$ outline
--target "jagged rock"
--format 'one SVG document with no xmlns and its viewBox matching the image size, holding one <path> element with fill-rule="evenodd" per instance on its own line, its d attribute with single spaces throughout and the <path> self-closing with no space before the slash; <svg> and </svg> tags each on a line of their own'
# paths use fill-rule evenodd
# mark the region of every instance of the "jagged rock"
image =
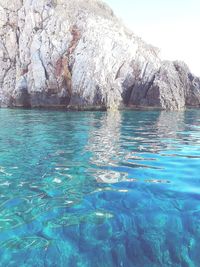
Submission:
<svg viewBox="0 0 200 267">
<path fill-rule="evenodd" d="M 129 105 L 148 106 L 154 106 L 166 109 L 182 109 L 185 105 L 200 106 L 200 83 L 199 78 L 193 76 L 184 64 L 168 62 L 161 62 L 158 49 L 144 42 L 127 29 L 123 25 L 114 15 L 111 9 L 105 4 L 99 0 L 36 0 L 14 1 L 0 0 L 0 106 L 28 106 L 32 107 L 43 106 L 47 107 L 51 106 L 90 107 L 96 107 L 117 108 Z"/>
<path fill-rule="evenodd" d="M 179 110 L 185 108 L 185 106 L 200 106 L 200 83 L 199 78 L 193 76 L 185 63 L 176 61 L 175 62 L 163 61 L 158 71 L 154 73 L 152 80 L 147 83 L 143 83 L 143 81 L 138 81 L 132 90 L 132 94 L 129 100 L 132 103 L 139 106 L 146 106 L 161 107 L 162 109 L 173 110 Z"/>
</svg>

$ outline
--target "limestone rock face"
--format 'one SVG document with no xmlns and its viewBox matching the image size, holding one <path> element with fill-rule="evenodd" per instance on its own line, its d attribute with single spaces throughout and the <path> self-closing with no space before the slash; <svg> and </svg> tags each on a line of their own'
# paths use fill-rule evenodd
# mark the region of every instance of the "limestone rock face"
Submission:
<svg viewBox="0 0 200 267">
<path fill-rule="evenodd" d="M 187 106 L 193 106 L 200 107 L 200 79 L 191 74 L 190 70 L 185 63 L 176 61 L 175 62 L 165 61 L 161 63 L 159 70 L 155 72 L 151 81 L 146 84 L 142 84 L 137 81 L 136 86 L 132 89 L 132 93 L 128 103 L 133 103 L 138 106 L 144 106 L 161 107 L 162 109 L 173 110 L 179 110 L 184 108 Z"/>
<path fill-rule="evenodd" d="M 65 106 L 119 108 L 127 105 L 150 106 L 157 106 L 164 109 L 179 109 L 189 105 L 200 106 L 200 82 L 198 78 L 192 75 L 184 64 L 168 62 L 160 62 L 158 49 L 144 42 L 127 29 L 123 25 L 114 15 L 111 9 L 105 4 L 99 0 L 18 0 L 14 1 L 0 0 L 0 106 L 44 107 L 59 106 Z"/>
</svg>

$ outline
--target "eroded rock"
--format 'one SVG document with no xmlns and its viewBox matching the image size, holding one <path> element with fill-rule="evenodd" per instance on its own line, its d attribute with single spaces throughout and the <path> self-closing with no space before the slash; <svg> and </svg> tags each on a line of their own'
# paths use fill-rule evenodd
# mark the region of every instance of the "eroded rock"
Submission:
<svg viewBox="0 0 200 267">
<path fill-rule="evenodd" d="M 183 109 L 185 105 L 200 106 L 200 79 L 191 74 L 185 64 L 178 62 L 161 62 L 158 49 L 144 42 L 128 30 L 124 26 L 114 15 L 111 9 L 105 4 L 99 0 L 35 0 L 15 1 L 14 4 L 6 0 L 0 0 L 0 106 L 28 106 L 32 107 L 45 106 L 66 106 L 85 108 L 96 106 L 110 108 L 115 108 L 127 106 L 151 106 L 166 109 Z"/>
</svg>

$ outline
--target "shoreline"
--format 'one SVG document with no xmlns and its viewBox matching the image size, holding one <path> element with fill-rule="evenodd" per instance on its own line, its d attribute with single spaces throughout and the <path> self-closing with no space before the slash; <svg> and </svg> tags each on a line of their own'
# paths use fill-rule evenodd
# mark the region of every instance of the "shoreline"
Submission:
<svg viewBox="0 0 200 267">
<path fill-rule="evenodd" d="M 80 106 L 63 106 L 59 105 L 61 106 L 43 106 L 23 107 L 18 106 L 8 107 L 0 107 L 0 109 L 9 109 L 16 110 L 14 109 L 29 110 L 36 110 L 57 111 L 76 112 L 97 112 L 102 111 L 100 112 L 117 111 L 157 111 L 176 112 L 180 112 L 193 109 L 200 109 L 200 106 L 187 106 L 183 108 L 178 110 L 174 110 L 164 109 L 160 107 L 142 106 L 133 105 L 129 106 L 119 107 L 120 108 L 114 110 L 106 108 L 105 106 L 90 106 L 86 107 Z"/>
</svg>

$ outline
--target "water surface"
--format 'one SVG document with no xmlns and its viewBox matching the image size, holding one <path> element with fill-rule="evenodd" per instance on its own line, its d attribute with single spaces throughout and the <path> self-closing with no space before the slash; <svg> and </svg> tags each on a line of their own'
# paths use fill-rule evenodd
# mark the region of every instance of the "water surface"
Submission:
<svg viewBox="0 0 200 267">
<path fill-rule="evenodd" d="M 79 267 L 156 267 L 160 266 L 185 267 L 199 266 L 200 261 L 200 110 L 189 110 L 184 112 L 144 111 L 108 112 L 76 112 L 29 110 L 18 110 L 0 109 L 0 266 L 13 267 Z"/>
</svg>

